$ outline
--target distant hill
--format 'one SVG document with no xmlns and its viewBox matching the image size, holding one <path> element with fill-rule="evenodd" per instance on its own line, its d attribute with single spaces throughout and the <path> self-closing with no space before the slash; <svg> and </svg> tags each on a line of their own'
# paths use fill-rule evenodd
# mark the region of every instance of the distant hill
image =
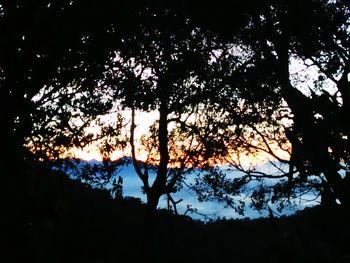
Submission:
<svg viewBox="0 0 350 263">
<path fill-rule="evenodd" d="M 205 223 L 186 216 L 176 216 L 164 210 L 159 210 L 150 223 L 147 219 L 147 214 L 144 205 L 136 200 L 112 200 L 106 190 L 92 189 L 57 172 L 53 176 L 51 171 L 39 167 L 35 169 L 26 169 L 27 180 L 16 187 L 25 190 L 19 194 L 7 190 L 7 206 L 3 209 L 1 218 L 2 234 L 2 247 L 4 252 L 0 254 L 0 262 L 82 262 L 87 263 L 136 262 L 253 262 L 349 262 L 350 252 L 347 240 L 350 234 L 349 215 L 338 208 L 324 209 L 319 207 L 309 208 L 290 217 L 274 218 L 216 220 Z"/>
</svg>

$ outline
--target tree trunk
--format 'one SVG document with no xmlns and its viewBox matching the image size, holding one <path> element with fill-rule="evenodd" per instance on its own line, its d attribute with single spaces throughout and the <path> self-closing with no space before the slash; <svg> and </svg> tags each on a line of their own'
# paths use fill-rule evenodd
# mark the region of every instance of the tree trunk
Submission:
<svg viewBox="0 0 350 263">
<path fill-rule="evenodd" d="M 148 192 L 150 193 L 147 193 L 147 205 L 146 209 L 144 213 L 143 232 L 142 235 L 143 242 L 142 257 L 142 261 L 145 262 L 154 262 L 156 257 L 155 252 L 154 246 L 155 238 L 155 228 L 156 210 L 158 203 L 159 198 L 157 198 L 152 192 Z"/>
<path fill-rule="evenodd" d="M 321 130 L 315 125 L 313 107 L 309 98 L 308 98 L 297 89 L 291 85 L 289 78 L 289 66 L 288 45 L 283 41 L 278 50 L 279 62 L 279 72 L 281 87 L 281 94 L 287 103 L 293 115 L 293 130 L 302 140 L 302 146 L 306 159 L 310 161 L 311 165 L 315 167 L 324 174 L 329 186 L 332 190 L 334 194 L 340 201 L 344 208 L 349 209 L 350 207 L 350 189 L 346 186 L 337 169 L 337 166 L 332 159 L 328 152 L 328 145 L 326 140 L 327 134 L 323 134 Z"/>
<path fill-rule="evenodd" d="M 156 192 L 151 188 L 151 189 L 147 194 L 147 209 L 151 211 L 155 211 L 157 208 L 161 194 L 160 194 Z"/>
<path fill-rule="evenodd" d="M 167 178 L 169 157 L 168 142 L 168 106 L 167 104 L 168 102 L 165 94 L 162 94 L 160 103 L 159 114 L 159 128 L 158 133 L 159 153 L 160 159 L 156 178 L 152 186 L 147 194 L 147 204 L 150 209 L 156 209 L 159 201 L 159 199 L 162 195 L 166 193 L 166 182 Z"/>
<path fill-rule="evenodd" d="M 166 183 L 167 169 L 168 164 L 169 160 L 168 145 L 168 123 L 167 116 L 168 118 L 167 100 L 163 99 L 160 106 L 159 113 L 159 129 L 158 133 L 159 147 L 160 161 L 157 173 L 157 177 L 154 186 L 160 190 L 160 189 L 165 190 Z"/>
</svg>

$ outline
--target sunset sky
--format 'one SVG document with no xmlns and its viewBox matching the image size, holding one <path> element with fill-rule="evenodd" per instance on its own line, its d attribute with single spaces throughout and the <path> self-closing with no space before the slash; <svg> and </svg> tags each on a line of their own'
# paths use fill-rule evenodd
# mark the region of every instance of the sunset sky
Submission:
<svg viewBox="0 0 350 263">
<path fill-rule="evenodd" d="M 297 58 L 291 58 L 290 79 L 296 82 L 296 87 L 305 94 L 309 94 L 310 92 L 309 88 L 318 76 L 317 72 L 318 68 L 315 66 L 308 66 L 308 61 L 303 61 Z M 136 124 L 137 126 L 135 132 L 136 137 L 137 157 L 140 160 L 146 160 L 146 152 L 142 151 L 137 145 L 137 142 L 143 134 L 147 134 L 149 126 L 158 118 L 158 114 L 155 110 L 154 112 L 137 112 L 135 118 Z M 95 143 L 82 149 L 73 149 L 72 151 L 75 157 L 87 160 L 103 160 Z M 264 163 L 272 158 L 266 154 L 262 154 L 258 156 L 251 156 L 241 154 L 239 158 L 243 164 L 254 164 Z M 131 156 L 131 151 L 129 146 L 123 151 L 115 151 L 112 156 L 112 159 L 117 159 L 123 156 Z M 287 153 L 275 147 L 277 155 L 284 159 L 288 159 L 289 157 Z M 124 118 L 128 121 L 130 120 L 130 111 L 124 111 L 123 114 Z M 328 91 L 333 94 L 333 86 L 329 85 L 330 89 Z M 93 127 L 90 131 L 94 131 Z"/>
<path fill-rule="evenodd" d="M 135 140 L 139 140 L 142 135 L 147 133 L 149 127 L 158 117 L 157 112 L 137 112 L 135 117 L 135 121 L 137 126 L 135 130 L 136 137 Z M 73 148 L 72 151 L 75 157 L 86 160 L 96 160 L 101 161 L 102 157 L 100 153 L 96 142 L 82 149 Z M 114 160 L 124 156 L 131 156 L 131 151 L 128 145 L 124 151 L 115 151 L 112 155 L 111 159 Z M 142 152 L 138 152 L 137 157 L 140 160 L 146 160 L 146 153 L 141 151 Z M 128 121 L 130 120 L 130 111 L 124 111 L 123 114 L 125 119 Z M 93 127 L 90 131 L 94 131 Z M 128 127 L 129 130 L 129 124 Z"/>
<path fill-rule="evenodd" d="M 141 149 L 140 145 L 137 143 L 141 136 L 148 133 L 148 128 L 154 121 L 158 119 L 158 113 L 154 111 L 155 112 L 137 112 L 135 117 L 135 121 L 137 126 L 135 130 L 136 138 L 135 137 L 136 145 L 136 156 L 138 160 L 145 161 L 147 158 L 147 152 Z M 262 164 L 271 161 L 275 160 L 273 157 L 265 153 L 260 154 L 255 156 L 242 153 L 235 153 L 230 156 L 234 161 L 240 160 L 240 163 L 246 166 L 253 165 L 253 166 Z M 96 142 L 92 144 L 81 149 L 76 148 L 72 149 L 72 152 L 75 157 L 86 160 L 95 160 L 102 161 L 102 157 L 100 153 Z M 129 144 L 124 151 L 118 150 L 113 153 L 111 157 L 112 160 L 115 160 L 124 156 L 131 156 L 131 150 Z M 271 148 L 275 150 L 276 155 L 284 159 L 289 159 L 289 155 L 285 152 L 275 146 L 271 144 Z M 130 112 L 124 111 L 124 116 L 127 121 L 130 119 Z M 90 132 L 94 130 L 94 128 L 91 128 Z"/>
</svg>

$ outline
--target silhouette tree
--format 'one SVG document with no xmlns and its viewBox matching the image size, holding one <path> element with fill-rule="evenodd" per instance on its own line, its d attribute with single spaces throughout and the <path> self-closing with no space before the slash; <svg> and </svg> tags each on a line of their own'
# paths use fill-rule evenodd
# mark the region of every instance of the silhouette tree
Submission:
<svg viewBox="0 0 350 263">
<path fill-rule="evenodd" d="M 52 2 L 40 1 L 5 1 L 1 6 L 1 31 L 2 35 L 1 48 L 1 92 L 2 121 L 6 128 L 4 142 L 8 158 L 20 160 L 23 156 L 25 139 L 33 135 L 51 138 L 51 143 L 46 143 L 46 148 L 56 143 L 52 142 L 61 140 L 60 145 L 69 141 L 63 134 L 68 132 L 63 130 L 70 118 L 71 109 L 67 110 L 70 104 L 78 105 L 78 98 L 72 99 L 75 93 L 83 93 L 73 87 L 81 87 L 82 83 L 90 81 L 87 77 L 102 65 L 92 64 L 93 58 L 88 62 L 85 54 L 90 48 L 91 43 L 84 36 L 88 38 L 87 29 L 80 22 L 72 23 L 75 19 L 75 7 L 71 5 L 69 1 Z M 85 112 L 94 107 L 82 99 L 79 102 L 86 107 Z M 50 130 L 47 125 L 50 121 L 52 125 Z M 96 59 L 101 54 L 95 53 Z M 51 106 L 50 110 L 44 107 Z M 87 90 L 86 93 L 93 92 Z M 44 114 L 42 110 L 47 110 Z M 41 92 L 40 96 L 36 95 Z"/>
<path fill-rule="evenodd" d="M 34 157 L 29 154 L 36 152 L 36 158 L 41 160 L 50 157 L 56 157 L 73 146 L 82 147 L 90 142 L 95 141 L 109 134 L 108 138 L 100 147 L 105 149 L 114 144 L 119 144 L 115 140 L 120 129 L 121 118 L 118 117 L 108 124 L 114 128 L 101 130 L 99 135 L 92 137 L 86 128 L 91 125 L 97 125 L 104 120 L 95 117 L 105 114 L 111 107 L 107 99 L 109 95 L 100 84 L 98 80 L 102 78 L 106 61 L 110 52 L 115 49 L 121 39 L 122 32 L 130 32 L 132 27 L 139 22 L 137 18 L 138 8 L 143 8 L 142 1 L 131 1 L 127 3 L 117 3 L 113 1 L 106 1 L 102 4 L 98 1 L 15 1 L 1 1 L 0 6 L 1 53 L 0 72 L 2 122 L 5 128 L 4 133 L 4 147 L 9 171 L 14 167 L 22 167 L 18 164 L 26 155 L 27 161 Z M 32 151 L 28 153 L 28 146 Z"/>
<path fill-rule="evenodd" d="M 275 192 L 276 199 L 288 199 L 295 189 L 322 189 L 327 186 L 335 199 L 348 207 L 350 195 L 344 174 L 349 168 L 349 125 L 344 121 L 349 111 L 348 54 L 348 20 L 349 10 L 345 1 L 285 1 L 281 2 L 267 1 L 246 1 L 233 10 L 220 0 L 213 10 L 194 1 L 177 5 L 155 1 L 150 5 L 139 0 L 117 6 L 115 2 L 81 1 L 26 1 L 7 1 L 0 5 L 0 24 L 2 33 L 0 69 L 2 121 L 5 125 L 4 148 L 7 153 L 8 169 L 23 161 L 28 145 L 39 159 L 58 156 L 69 148 L 106 138 L 101 146 L 108 156 L 117 145 L 126 145 L 119 140 L 123 121 L 120 116 L 106 124 L 99 116 L 109 112 L 117 105 L 131 109 L 130 139 L 135 168 L 142 181 L 151 207 L 155 208 L 161 195 L 168 195 L 177 190 L 187 169 L 212 164 L 215 157 L 222 158 L 246 151 L 250 154 L 264 152 L 290 167 L 288 171 L 281 169 L 277 176 L 245 168 L 236 158 L 225 159 L 247 175 L 236 182 L 238 186 L 265 178 L 281 179 L 280 183 L 270 190 Z M 142 138 L 143 148 L 149 150 L 148 163 L 156 166 L 142 166 L 136 157 L 135 128 L 135 111 L 158 111 L 159 119 L 150 129 L 149 136 Z M 156 167 L 157 178 L 151 187 L 148 181 L 148 170 Z M 93 136 L 86 130 L 91 123 L 100 126 L 100 134 Z M 295 62 L 303 66 L 299 73 L 293 71 Z M 226 26 L 233 12 L 235 16 L 231 27 Z M 286 158 L 278 154 L 278 148 L 291 156 Z M 260 191 L 253 195 L 260 198 L 269 191 Z M 213 14 L 204 20 L 202 15 L 209 12 Z"/>
<path fill-rule="evenodd" d="M 205 82 L 209 85 L 209 67 L 214 68 L 218 55 L 214 52 L 218 45 L 205 37 L 201 31 L 193 27 L 185 20 L 162 9 L 156 14 L 139 1 L 117 6 L 112 0 L 101 4 L 96 1 L 85 2 L 81 1 L 41 1 L 33 2 L 13 1 L 1 3 L 1 30 L 4 36 L 1 45 L 1 74 L 3 121 L 6 125 L 4 141 L 9 172 L 14 167 L 26 167 L 32 159 L 39 160 L 58 158 L 69 149 L 73 147 L 83 147 L 93 141 L 99 141 L 106 160 L 117 145 L 125 146 L 124 142 L 119 140 L 123 121 L 120 115 L 108 122 L 98 117 L 116 110 L 115 103 L 122 99 L 122 106 L 146 111 L 158 109 L 160 114 L 159 125 L 152 128 L 150 138 L 156 139 L 153 143 L 159 151 L 159 157 L 155 157 L 149 163 L 159 163 L 158 178 L 150 190 L 145 176 L 138 172 L 143 179 L 152 207 L 156 207 L 160 196 L 166 194 L 172 200 L 170 193 L 175 191 L 189 163 L 193 168 L 199 165 L 199 161 L 207 159 L 214 154 L 215 145 L 203 128 L 196 127 L 200 121 L 204 123 L 204 115 L 199 119 L 199 107 L 204 107 L 205 94 L 210 91 L 204 89 Z M 180 135 L 177 140 L 182 140 L 182 145 L 178 145 L 172 141 L 170 153 L 178 155 L 169 156 L 170 138 Z M 96 135 L 89 133 L 89 125 L 99 126 L 100 132 Z M 135 149 L 133 136 L 134 122 L 131 127 L 131 143 L 134 153 Z M 169 170 L 169 165 L 176 164 L 181 168 Z M 137 78 L 142 85 L 131 85 Z M 119 81 L 114 91 L 109 87 Z M 206 107 L 206 113 L 213 112 L 213 108 Z M 129 8 L 138 2 L 137 8 Z M 170 124 L 174 125 L 169 135 Z M 197 124 L 190 119 L 196 117 Z M 137 72 L 139 66 L 143 73 Z M 138 162 L 134 157 L 136 167 Z M 191 143 L 188 148 L 186 142 Z"/>
<path fill-rule="evenodd" d="M 130 138 L 131 152 L 135 169 L 143 184 L 143 189 L 147 196 L 147 203 L 150 209 L 156 209 L 161 195 L 167 195 L 174 208 L 177 203 L 170 196 L 180 187 L 185 175 L 194 168 L 205 163 L 216 154 L 220 152 L 219 147 L 215 147 L 215 132 L 210 131 L 210 119 L 215 118 L 215 107 L 211 106 L 207 99 L 212 87 L 217 84 L 212 80 L 219 68 L 219 60 L 224 57 L 221 44 L 215 43 L 215 38 L 190 25 L 189 21 L 175 15 L 169 11 L 161 13 L 149 10 L 143 13 L 150 19 L 143 24 L 128 38 L 123 39 L 123 44 L 111 59 L 106 83 L 111 83 L 115 86 L 116 96 L 124 107 L 130 109 L 131 113 Z M 148 135 L 143 137 L 141 142 L 148 155 L 146 162 L 142 164 L 137 158 L 137 150 L 138 144 L 135 143 L 135 131 L 136 125 L 135 114 L 138 110 L 147 112 L 152 111 L 157 112 L 160 118 L 150 127 Z M 149 182 L 150 169 L 155 169 L 156 178 L 151 186 Z M 226 57 L 231 55 L 225 52 Z"/>
<path fill-rule="evenodd" d="M 331 191 L 333 198 L 337 199 L 344 207 L 349 207 L 350 191 L 344 175 L 349 169 L 349 124 L 345 121 L 349 112 L 349 33 L 348 19 L 349 15 L 348 1 L 261 1 L 254 7 L 244 9 L 245 15 L 240 24 L 244 24 L 241 30 L 232 30 L 223 23 L 224 18 L 215 17 L 204 22 L 197 19 L 198 23 L 217 32 L 228 41 L 248 51 L 249 56 L 246 60 L 246 66 L 236 72 L 240 74 L 231 76 L 231 89 L 239 91 L 243 107 L 238 108 L 233 103 L 229 110 L 233 123 L 242 124 L 241 135 L 235 142 L 249 152 L 266 152 L 276 160 L 289 164 L 289 169 L 281 169 L 277 175 L 265 173 L 244 167 L 234 160 L 233 165 L 247 175 L 243 178 L 236 181 L 237 185 L 254 180 L 271 179 L 280 179 L 279 183 L 270 188 L 265 186 L 266 191 L 254 192 L 256 197 L 271 196 L 264 201 L 288 200 L 291 195 L 304 189 L 324 191 Z M 223 17 L 232 17 L 232 9 L 224 10 L 223 5 L 218 4 Z M 230 97 L 222 96 L 221 105 L 230 105 Z M 289 153 L 290 157 L 282 158 L 277 149 Z M 198 14 L 191 16 L 196 18 Z"/>
</svg>

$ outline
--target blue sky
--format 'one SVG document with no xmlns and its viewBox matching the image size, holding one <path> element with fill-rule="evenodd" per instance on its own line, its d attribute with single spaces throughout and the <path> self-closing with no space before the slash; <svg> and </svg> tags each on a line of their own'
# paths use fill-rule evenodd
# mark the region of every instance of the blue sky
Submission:
<svg viewBox="0 0 350 263">
<path fill-rule="evenodd" d="M 215 219 L 219 217 L 232 218 L 242 218 L 246 217 L 251 218 L 265 217 L 269 215 L 267 210 L 259 212 L 249 207 L 249 198 L 242 196 L 237 197 L 237 199 L 244 199 L 248 201 L 248 204 L 244 216 L 240 215 L 231 208 L 225 207 L 225 204 L 215 201 L 199 202 L 195 193 L 190 189 L 186 187 L 172 195 L 175 201 L 180 199 L 184 200 L 177 205 L 178 212 L 183 215 L 187 209 L 188 204 L 193 208 L 197 209 L 198 213 L 188 213 L 188 215 L 195 219 L 205 220 L 210 219 Z M 142 192 L 142 182 L 138 177 L 132 165 L 126 165 L 115 175 L 116 177 L 121 176 L 123 179 L 123 191 L 124 197 L 129 196 L 139 198 L 144 202 L 146 202 L 146 197 Z M 314 201 L 306 203 L 305 199 L 302 203 L 294 207 L 284 210 L 282 214 L 286 215 L 294 213 L 297 210 L 302 209 L 306 206 L 311 206 L 318 203 Z M 264 171 L 272 174 L 275 172 L 276 168 L 269 164 L 264 164 L 259 167 L 260 171 Z M 160 199 L 160 202 L 158 208 L 167 208 L 167 202 L 165 196 Z M 194 174 L 189 174 L 185 182 L 188 184 L 194 181 Z M 312 199 L 316 196 L 309 194 L 302 197 L 306 199 Z M 150 183 L 152 183 L 155 177 L 155 174 L 150 173 Z M 231 177 L 240 176 L 239 172 L 235 172 Z M 109 188 L 113 185 L 109 184 L 105 187 Z M 271 204 L 272 209 L 275 211 L 277 210 Z"/>
</svg>

